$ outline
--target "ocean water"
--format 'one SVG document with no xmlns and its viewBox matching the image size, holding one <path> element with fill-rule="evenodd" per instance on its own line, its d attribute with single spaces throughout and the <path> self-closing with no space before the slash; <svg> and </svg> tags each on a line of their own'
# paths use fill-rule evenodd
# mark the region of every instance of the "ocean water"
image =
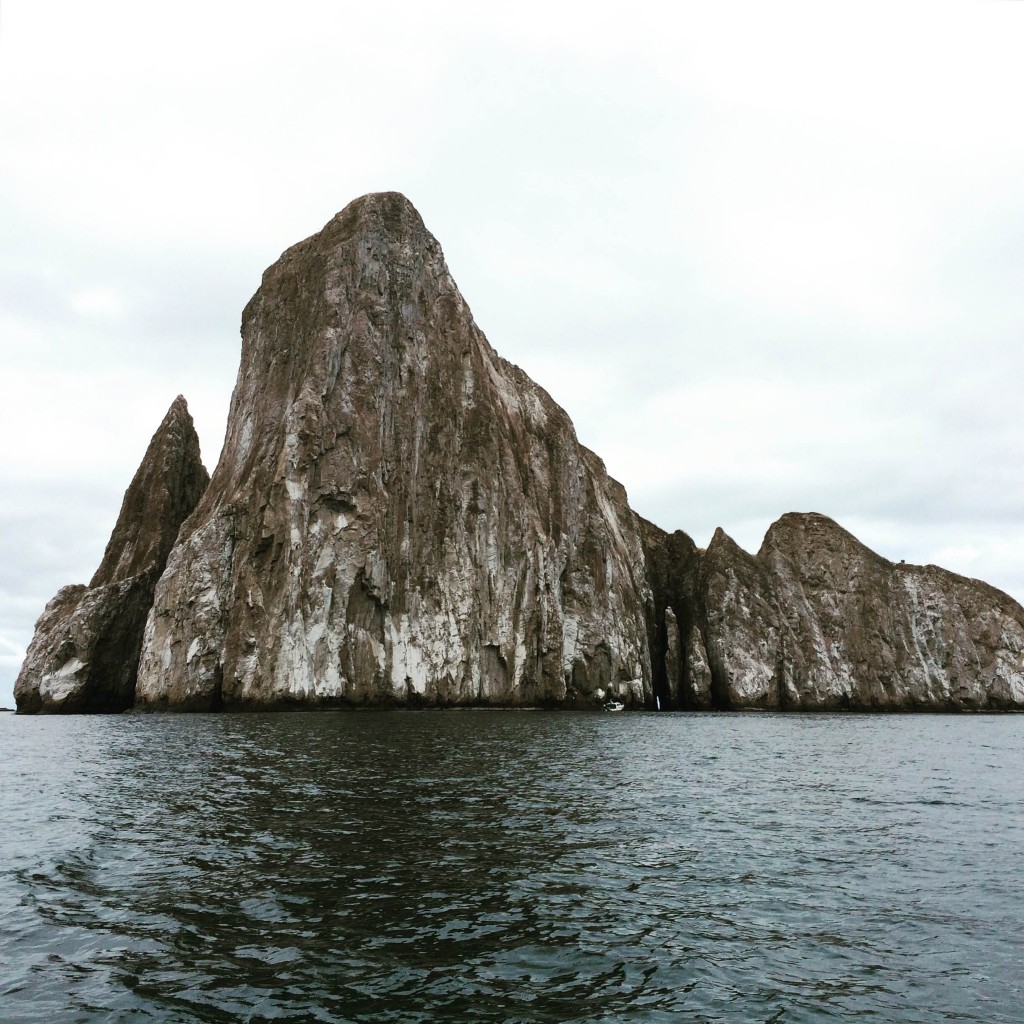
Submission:
<svg viewBox="0 0 1024 1024">
<path fill-rule="evenodd" d="M 584 1022 L 1024 1021 L 1024 716 L 600 714 L 430 711 L 216 716 L 0 717 L 0 1021 L 19 1022 L 167 1021 Z"/>
</svg>

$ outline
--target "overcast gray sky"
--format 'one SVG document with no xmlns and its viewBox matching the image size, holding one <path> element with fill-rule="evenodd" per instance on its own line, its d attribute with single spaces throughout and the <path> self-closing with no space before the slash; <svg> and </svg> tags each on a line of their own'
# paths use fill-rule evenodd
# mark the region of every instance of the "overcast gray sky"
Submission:
<svg viewBox="0 0 1024 1024">
<path fill-rule="evenodd" d="M 1024 597 L 1024 429 L 1018 400 L 1024 368 L 1024 3 L 988 2 L 624 3 L 191 2 L 2 0 L 0 25 L 0 704 L 6 704 L 35 620 L 60 585 L 86 581 L 97 566 L 125 490 L 160 419 L 179 391 L 189 399 L 209 469 L 216 463 L 238 362 L 240 313 L 268 264 L 361 193 L 402 190 L 441 242 L 454 276 L 494 348 L 533 375 L 572 416 L 582 441 L 601 455 L 640 513 L 705 545 L 718 524 L 752 551 L 772 521 L 788 510 L 826 512 L 888 558 L 940 564 Z"/>
</svg>

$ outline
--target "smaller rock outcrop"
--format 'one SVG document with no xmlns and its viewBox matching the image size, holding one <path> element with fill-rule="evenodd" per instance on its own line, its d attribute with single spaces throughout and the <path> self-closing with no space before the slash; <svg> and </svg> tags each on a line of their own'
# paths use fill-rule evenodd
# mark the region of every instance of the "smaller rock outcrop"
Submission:
<svg viewBox="0 0 1024 1024">
<path fill-rule="evenodd" d="M 64 586 L 49 603 L 40 619 L 14 688 L 19 713 L 123 711 L 132 705 L 142 638 L 155 587 L 183 522 L 196 506 L 210 479 L 201 461 L 198 438 L 184 398 L 177 397 L 153 437 L 142 462 L 124 496 L 120 513 L 100 565 L 89 584 Z"/>
<path fill-rule="evenodd" d="M 757 555 L 748 554 L 720 529 L 702 553 L 684 533 L 668 535 L 647 524 L 644 543 L 655 606 L 650 631 L 656 689 L 671 707 L 798 710 L 1004 710 L 1024 708 L 1024 609 L 1007 595 L 986 584 L 933 566 L 894 564 L 866 548 L 854 536 L 823 515 L 789 513 L 771 526 Z"/>
<path fill-rule="evenodd" d="M 779 612 L 780 661 L 786 670 L 778 679 L 784 706 L 812 709 L 1004 710 L 1024 706 L 1024 608 L 996 588 L 931 565 L 894 564 L 874 553 L 829 518 L 815 514 L 786 514 L 769 529 L 757 558 L 771 578 Z"/>
</svg>

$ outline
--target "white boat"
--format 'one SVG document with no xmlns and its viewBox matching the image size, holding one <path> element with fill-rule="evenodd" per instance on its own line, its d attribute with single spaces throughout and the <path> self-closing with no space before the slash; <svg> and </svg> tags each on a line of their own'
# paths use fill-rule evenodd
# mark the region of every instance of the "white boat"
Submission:
<svg viewBox="0 0 1024 1024">
<path fill-rule="evenodd" d="M 624 711 L 625 707 L 624 703 L 615 699 L 611 699 L 603 705 L 603 710 L 611 712 L 619 712 Z"/>
</svg>

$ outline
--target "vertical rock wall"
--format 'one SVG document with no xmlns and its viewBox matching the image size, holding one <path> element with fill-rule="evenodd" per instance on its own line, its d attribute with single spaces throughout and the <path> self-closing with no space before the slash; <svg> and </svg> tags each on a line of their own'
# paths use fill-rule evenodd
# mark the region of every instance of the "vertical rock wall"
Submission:
<svg viewBox="0 0 1024 1024">
<path fill-rule="evenodd" d="M 492 351 L 448 273 L 440 248 L 405 197 L 390 192 L 355 200 L 317 235 L 290 249 L 268 271 L 243 316 L 243 351 L 221 462 L 183 540 L 172 552 L 148 622 L 137 691 L 141 704 L 182 708 L 404 702 L 531 704 L 591 703 L 610 690 L 639 703 L 651 698 L 646 622 L 650 602 L 640 538 L 624 492 L 593 453 L 580 446 L 567 416 L 536 383 Z"/>
</svg>

